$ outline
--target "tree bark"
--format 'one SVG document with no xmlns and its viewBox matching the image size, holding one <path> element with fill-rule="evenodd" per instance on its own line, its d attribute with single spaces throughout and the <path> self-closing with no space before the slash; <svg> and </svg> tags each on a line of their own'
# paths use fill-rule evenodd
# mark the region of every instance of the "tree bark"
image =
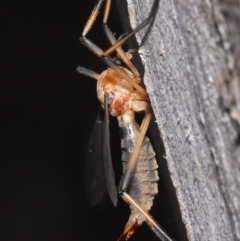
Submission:
<svg viewBox="0 0 240 241">
<path fill-rule="evenodd" d="M 223 1 L 219 0 L 210 1 L 162 0 L 150 35 L 145 45 L 139 50 L 145 69 L 144 80 L 151 102 L 166 150 L 166 157 L 171 178 L 176 191 L 183 222 L 186 228 L 188 240 L 240 240 L 240 147 L 239 143 L 240 129 L 240 29 L 240 2 L 236 0 Z M 133 28 L 143 21 L 150 11 L 153 1 L 133 0 L 128 0 L 130 20 Z M 139 42 L 145 31 L 142 31 L 136 35 Z"/>
</svg>

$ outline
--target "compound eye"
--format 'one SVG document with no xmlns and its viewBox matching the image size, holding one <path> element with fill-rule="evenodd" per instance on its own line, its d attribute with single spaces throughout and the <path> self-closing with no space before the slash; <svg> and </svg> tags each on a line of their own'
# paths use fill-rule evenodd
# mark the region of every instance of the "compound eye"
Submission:
<svg viewBox="0 0 240 241">
<path fill-rule="evenodd" d="M 115 64 L 119 66 L 122 66 L 123 64 L 121 60 L 117 58 L 115 58 L 114 61 Z"/>
</svg>

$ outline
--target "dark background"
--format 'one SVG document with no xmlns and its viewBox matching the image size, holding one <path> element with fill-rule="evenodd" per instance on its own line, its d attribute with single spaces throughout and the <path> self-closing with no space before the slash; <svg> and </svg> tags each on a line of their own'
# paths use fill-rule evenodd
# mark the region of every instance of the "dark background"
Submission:
<svg viewBox="0 0 240 241">
<path fill-rule="evenodd" d="M 17 2 L 6 1 L 1 7 L 3 21 L 1 39 L 1 79 L 0 83 L 1 113 L 0 206 L 0 240 L 9 241 L 27 240 L 31 241 L 90 240 L 116 240 L 121 233 L 130 214 L 128 206 L 119 200 L 119 206 L 114 208 L 107 196 L 98 207 L 90 207 L 86 198 L 84 189 L 83 166 L 88 140 L 99 106 L 96 96 L 96 81 L 85 77 L 77 73 L 76 69 L 79 64 L 100 73 L 105 67 L 93 53 L 80 44 L 79 39 L 82 30 L 97 0 L 79 1 L 66 2 L 22 1 Z M 160 185 L 161 193 L 156 199 L 152 214 L 172 237 L 179 238 L 178 224 L 172 212 L 177 213 L 176 202 L 170 210 L 167 205 L 173 201 L 166 193 L 165 179 L 163 173 Z M 114 7 L 109 24 L 118 37 L 122 34 L 128 20 L 127 15 L 123 17 L 120 7 Z M 109 45 L 101 26 L 102 15 L 93 30 L 88 37 L 105 50 Z M 158 240 L 145 224 L 136 233 L 131 240 Z M 119 147 L 115 147 L 115 153 L 119 153 Z M 127 22 L 122 24 L 121 19 Z"/>
</svg>

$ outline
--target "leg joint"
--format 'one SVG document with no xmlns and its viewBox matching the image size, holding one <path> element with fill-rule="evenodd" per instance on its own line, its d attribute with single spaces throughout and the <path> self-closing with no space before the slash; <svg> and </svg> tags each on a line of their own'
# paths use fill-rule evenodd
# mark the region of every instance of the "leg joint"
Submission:
<svg viewBox="0 0 240 241">
<path fill-rule="evenodd" d="M 97 55 L 100 57 L 102 57 L 104 53 L 101 48 L 100 48 L 91 41 L 88 39 L 83 35 L 82 35 L 80 39 L 80 42 L 83 44 Z"/>
</svg>

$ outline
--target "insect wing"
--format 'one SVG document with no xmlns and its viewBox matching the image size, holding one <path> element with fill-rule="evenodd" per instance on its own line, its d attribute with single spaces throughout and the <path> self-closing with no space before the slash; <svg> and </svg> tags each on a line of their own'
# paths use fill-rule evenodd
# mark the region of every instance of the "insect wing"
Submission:
<svg viewBox="0 0 240 241">
<path fill-rule="evenodd" d="M 110 147 L 110 140 L 109 121 L 109 113 L 107 105 L 107 98 L 106 95 L 104 99 L 105 115 L 104 125 L 103 138 L 103 150 L 104 168 L 105 176 L 107 189 L 112 202 L 114 205 L 115 207 L 117 204 L 117 190 L 115 184 L 115 178 L 112 163 Z"/>
<path fill-rule="evenodd" d="M 88 146 L 88 151 L 86 156 L 85 169 L 85 186 L 87 197 L 91 205 L 97 205 L 102 199 L 106 191 L 107 190 L 111 200 L 115 207 L 117 204 L 117 190 L 115 184 L 115 178 L 112 163 L 111 155 L 110 142 L 109 119 L 109 115 L 108 111 L 107 104 L 105 104 L 105 110 L 101 109 L 98 114 L 91 136 Z"/>
<path fill-rule="evenodd" d="M 88 151 L 86 156 L 85 165 L 85 186 L 87 197 L 91 205 L 96 205 L 102 200 L 103 196 L 106 191 L 106 184 L 104 170 L 103 147 L 102 142 L 103 144 L 104 119 L 104 112 L 102 108 L 99 112 L 91 134 L 91 136 L 88 145 Z"/>
</svg>

